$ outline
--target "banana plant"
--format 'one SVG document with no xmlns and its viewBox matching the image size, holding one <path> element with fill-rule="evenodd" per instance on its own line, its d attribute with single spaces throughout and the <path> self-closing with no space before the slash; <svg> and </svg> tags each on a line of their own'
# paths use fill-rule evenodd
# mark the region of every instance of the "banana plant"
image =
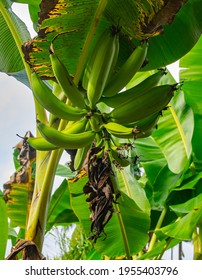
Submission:
<svg viewBox="0 0 202 280">
<path fill-rule="evenodd" d="M 4 0 L 0 2 L 0 20 L 3 27 L 0 36 L 7 36 L 7 41 L 0 49 L 3 62 L 1 70 L 9 74 L 13 73 L 32 88 L 37 119 L 36 130 L 36 137 L 23 137 L 20 150 L 36 148 L 36 160 L 28 156 L 28 163 L 21 160 L 17 174 L 25 168 L 28 176 L 26 184 L 33 189 L 27 199 L 26 213 L 23 218 L 14 220 L 21 230 L 15 249 L 9 258 L 15 258 L 21 251 L 23 259 L 42 258 L 42 247 L 45 233 L 54 225 L 75 223 L 81 225 L 86 235 L 93 243 L 97 258 L 114 258 L 139 259 L 162 258 L 164 251 L 185 240 L 194 238 L 195 258 L 201 259 L 201 233 L 200 174 L 200 152 L 197 148 L 198 132 L 200 125 L 200 109 L 195 107 L 197 95 L 192 98 L 192 92 L 200 83 L 200 75 L 196 75 L 192 80 L 189 70 L 200 74 L 200 68 L 194 68 L 189 59 L 189 54 L 197 66 L 199 40 L 202 28 L 200 15 L 201 5 L 200 0 L 178 1 L 173 6 L 171 1 L 126 1 L 118 3 L 114 0 L 104 1 L 79 1 L 79 6 L 68 0 L 60 0 L 50 4 L 46 0 L 38 1 L 12 1 L 29 4 L 31 17 L 38 34 L 36 38 L 30 39 L 25 25 L 12 11 L 11 1 Z M 182 68 L 188 68 L 180 74 L 185 86 L 173 95 L 177 84 L 169 74 L 156 82 L 160 93 L 167 89 L 166 99 L 156 108 L 162 94 L 157 95 L 151 111 L 149 97 L 142 99 L 136 109 L 138 118 L 134 118 L 130 98 L 124 102 L 125 106 L 108 111 L 110 106 L 99 102 L 100 98 L 111 98 L 126 85 L 130 93 L 139 81 L 143 81 L 144 87 L 152 85 L 144 78 L 155 76 L 157 68 L 161 68 L 181 58 Z M 50 199 L 55 176 L 63 149 L 78 149 L 75 157 L 77 173 L 63 182 Z M 11 192 L 7 195 L 11 199 L 24 190 L 21 182 L 16 186 L 16 182 L 10 182 Z M 16 64 L 12 65 L 3 54 L 7 47 L 6 43 L 12 46 Z M 104 196 L 97 196 L 92 178 L 97 178 L 96 184 L 101 186 L 99 190 Z M 4 218 L 5 230 L 3 237 L 5 249 L 6 232 L 6 213 Z M 84 169 L 82 163 L 78 162 L 81 158 L 88 159 Z M 108 29 L 108 38 L 100 39 L 104 31 Z M 8 213 L 11 219 L 12 208 L 7 202 Z M 35 248 L 33 255 L 28 253 L 30 245 Z M 21 194 L 16 205 L 23 205 Z M 138 63 L 132 64 L 134 56 L 139 58 Z M 109 127 L 110 122 L 117 122 L 118 126 Z M 152 116 L 152 122 L 146 119 L 147 129 L 143 120 Z M 34 170 L 34 187 L 31 174 Z M 93 252 L 87 258 L 95 258 Z M 83 125 L 83 117 L 88 121 Z M 104 173 L 98 173 L 99 167 Z M 44 84 L 41 79 L 48 80 Z M 107 48 L 109 52 L 104 57 Z M 79 127 L 82 121 L 82 131 Z M 158 115 L 162 109 L 162 116 Z M 158 122 L 158 129 L 154 130 Z M 148 107 L 142 108 L 143 104 Z M 90 219 L 89 204 L 91 212 Z M 192 224 L 188 227 L 190 220 Z"/>
</svg>

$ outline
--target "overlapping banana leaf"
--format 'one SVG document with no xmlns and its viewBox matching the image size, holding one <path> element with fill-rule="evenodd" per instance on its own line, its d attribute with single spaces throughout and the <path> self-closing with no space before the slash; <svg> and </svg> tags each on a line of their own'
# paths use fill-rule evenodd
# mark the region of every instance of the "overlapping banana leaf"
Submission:
<svg viewBox="0 0 202 280">
<path fill-rule="evenodd" d="M 192 144 L 193 146 L 193 150 L 194 160 L 196 167 L 201 169 L 202 157 L 201 140 L 202 142 L 202 101 L 201 97 L 202 79 L 202 59 L 201 55 L 202 45 L 202 39 L 201 37 L 196 46 L 192 49 L 193 50 L 180 60 L 180 67 L 182 68 L 180 72 L 180 77 L 182 81 L 184 81 L 183 89 L 184 89 L 186 103 L 190 105 L 193 110 L 194 114 L 194 120 L 195 126 Z"/>
<path fill-rule="evenodd" d="M 13 159 L 16 170 L 15 171 L 10 178 L 10 180 L 4 184 L 4 197 L 6 202 L 7 214 L 10 220 L 10 224 L 12 228 L 17 227 L 24 230 L 26 226 L 27 221 L 29 214 L 33 192 L 34 185 L 35 165 L 32 157 L 32 164 L 30 160 L 30 165 L 22 169 L 19 159 L 19 152 L 17 148 L 15 148 L 13 154 Z"/>
<path fill-rule="evenodd" d="M 177 174 L 183 171 L 189 161 L 192 151 L 192 138 L 194 126 L 194 120 L 193 113 L 190 107 L 185 103 L 184 96 L 182 91 L 178 91 L 175 96 L 172 100 L 170 104 L 170 108 L 163 112 L 163 117 L 161 117 L 158 123 L 158 129 L 154 132 L 152 136 L 159 146 L 163 153 L 168 163 L 169 168 L 172 172 Z"/>
<path fill-rule="evenodd" d="M 48 51 L 51 41 L 56 35 L 60 34 L 55 42 L 55 48 L 72 74 L 74 74 L 87 35 L 95 14 L 99 1 L 83 1 L 71 2 L 67 0 L 55 1 L 51 3 L 43 0 L 41 4 L 41 11 L 39 19 L 40 26 L 39 37 L 34 42 L 34 46 L 27 54 L 33 65 L 40 71 L 43 76 L 51 76 L 50 63 L 48 55 Z M 181 9 L 178 13 L 173 23 L 165 26 L 162 34 L 151 39 L 148 54 L 149 63 L 145 70 L 164 66 L 180 58 L 192 48 L 200 36 L 202 28 L 201 17 L 202 8 L 200 0 L 189 0 Z M 103 28 L 111 24 L 121 24 L 123 33 L 133 37 L 137 37 L 137 28 L 144 25 L 144 22 L 149 16 L 154 28 L 153 34 L 150 26 L 152 36 L 158 34 L 158 27 L 162 22 L 166 24 L 165 9 L 160 16 L 155 14 L 162 6 L 163 1 L 121 1 L 109 0 L 104 16 L 98 29 L 98 33 Z M 23 66 L 14 43 L 12 36 L 5 25 L 4 19 L 1 17 L 1 31 L 0 38 L 4 38 L 2 46 L 0 49 L 1 65 L 4 65 L 1 71 L 14 73 L 18 78 L 18 71 L 24 68 Z M 38 13 L 40 0 L 20 1 L 12 1 L 12 2 L 25 3 L 29 4 L 29 9 L 35 28 L 38 17 Z M 20 33 L 24 42 L 29 39 L 29 35 L 24 24 L 17 18 Z M 124 42 L 120 56 L 120 63 L 128 56 L 132 49 Z M 20 62 L 11 67 L 10 58 L 12 56 L 2 55 L 13 47 L 12 51 L 13 61 Z M 22 82 L 27 83 L 24 72 L 19 72 L 19 78 Z M 176 2 L 175 10 L 180 3 Z M 168 13 L 173 14 L 168 9 Z M 4 0 L 4 2 L 11 3 Z M 165 18 L 163 22 L 162 18 Z"/>
<path fill-rule="evenodd" d="M 7 210 L 8 216 L 12 222 L 12 226 L 15 227 L 17 226 L 24 229 L 26 225 L 27 219 L 29 213 L 29 209 L 31 204 L 31 197 L 33 189 L 33 184 L 29 182 L 25 184 L 12 184 L 11 186 L 11 190 L 9 196 L 9 200 L 7 204 Z"/>
<path fill-rule="evenodd" d="M 194 209 L 193 209 L 185 215 L 184 216 L 179 218 L 174 222 L 156 231 L 156 234 L 161 238 L 165 236 L 181 240 L 191 240 L 194 232 L 197 226 L 201 221 L 202 211 L 202 207 Z"/>
<path fill-rule="evenodd" d="M 113 24 L 122 26 L 122 33 L 136 39 L 128 44 L 127 36 L 121 43 L 122 45 L 119 59 L 121 63 L 131 53 L 132 49 L 131 44 L 137 44 L 137 39 L 141 40 L 143 38 L 156 36 L 151 41 L 148 54 L 149 64 L 145 69 L 153 69 L 164 66 L 180 58 L 192 48 L 200 36 L 202 28 L 200 13 L 202 8 L 199 0 L 189 0 L 181 9 L 178 14 L 177 12 L 181 4 L 187 1 L 176 2 L 172 9 L 168 6 L 163 7 L 164 2 L 160 0 L 158 1 L 134 1 L 121 1 L 109 0 L 103 15 L 100 21 L 96 35 L 105 27 Z M 38 34 L 38 38 L 26 46 L 25 52 L 27 59 L 40 74 L 46 78 L 52 76 L 48 51 L 51 42 L 55 37 L 54 44 L 55 50 L 66 65 L 71 74 L 75 74 L 79 59 L 82 54 L 84 61 L 87 55 L 85 47 L 86 37 L 93 32 L 91 25 L 95 19 L 94 17 L 100 1 L 81 1 L 77 2 L 65 0 L 54 1 L 51 5 L 47 5 L 47 0 L 41 1 L 41 11 L 39 15 L 40 28 Z M 158 35 L 161 30 L 162 23 L 164 26 L 164 32 L 160 35 Z M 167 24 L 172 22 L 176 12 L 177 14 L 172 24 Z"/>
</svg>

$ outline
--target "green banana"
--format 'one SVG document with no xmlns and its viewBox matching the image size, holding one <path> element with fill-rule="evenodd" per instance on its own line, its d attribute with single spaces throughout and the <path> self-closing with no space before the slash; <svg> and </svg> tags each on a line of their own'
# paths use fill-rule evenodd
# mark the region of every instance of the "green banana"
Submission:
<svg viewBox="0 0 202 280">
<path fill-rule="evenodd" d="M 134 122 L 145 118 L 155 113 L 160 111 L 164 108 L 165 108 L 173 96 L 176 89 L 176 85 L 163 85 L 161 86 L 157 86 L 148 91 L 144 94 L 133 100 L 129 100 L 125 102 L 125 103 L 114 109 L 108 114 L 108 116 L 111 122 L 115 122 L 123 124 Z"/>
<path fill-rule="evenodd" d="M 93 62 L 92 68 L 88 83 L 87 90 L 87 95 L 89 102 L 91 108 L 95 108 L 96 103 L 98 102 L 102 94 L 110 73 L 111 73 L 111 69 L 114 64 L 114 59 L 117 59 L 116 50 L 118 48 L 119 42 L 119 38 L 118 34 L 114 32 L 114 33 L 113 33 L 109 29 L 105 30 L 101 36 L 101 39 L 97 42 L 100 44 L 96 44 L 95 49 L 96 53 L 95 58 Z"/>
<path fill-rule="evenodd" d="M 99 120 L 95 115 L 93 115 L 89 118 L 89 122 L 92 130 L 96 132 L 99 132 L 100 131 L 100 127 Z"/>
<path fill-rule="evenodd" d="M 134 99 L 141 95 L 142 95 L 149 90 L 157 85 L 162 77 L 165 73 L 166 72 L 161 70 L 150 76 L 140 83 L 132 88 L 125 91 L 123 91 L 118 94 L 114 96 L 108 97 L 102 96 L 100 100 L 100 101 L 105 103 L 107 105 L 112 108 L 115 108 L 119 106 L 125 102 L 125 101 L 130 99 Z"/>
<path fill-rule="evenodd" d="M 40 137 L 29 137 L 26 141 L 30 146 L 37 150 L 42 151 L 48 151 L 52 150 L 59 149 L 59 147 L 55 145 L 52 144 L 45 139 L 46 138 Z"/>
<path fill-rule="evenodd" d="M 75 122 L 68 122 L 68 123 L 65 129 L 61 131 L 64 133 L 74 134 L 78 133 L 83 132 L 85 131 L 86 127 L 88 121 L 86 117 L 85 117 L 80 120 Z"/>
<path fill-rule="evenodd" d="M 52 66 L 52 69 L 57 81 L 65 94 L 72 104 L 77 107 L 82 108 L 86 108 L 86 106 L 85 101 L 83 96 L 77 87 L 74 83 L 73 80 L 70 75 L 64 64 L 62 63 L 55 53 L 53 49 L 53 45 L 51 43 L 50 50 L 50 58 Z"/>
<path fill-rule="evenodd" d="M 150 115 L 147 117 L 138 121 L 133 122 L 125 124 L 123 125 L 129 128 L 137 127 L 139 131 L 143 132 L 149 130 L 147 129 L 152 129 L 150 128 L 155 127 L 161 115 L 161 111 L 156 113 L 155 113 L 151 115 Z"/>
<path fill-rule="evenodd" d="M 82 79 L 82 86 L 86 91 L 88 87 L 88 83 L 92 72 L 92 70 L 97 53 L 98 49 L 103 42 L 103 38 L 105 35 L 105 33 L 107 33 L 111 32 L 113 34 L 117 34 L 118 36 L 119 30 L 115 27 L 113 26 L 108 29 L 110 30 L 105 30 L 104 33 L 98 39 L 95 46 L 94 46 L 90 56 L 87 62 Z M 109 73 L 109 77 L 110 77 L 115 67 L 117 61 L 119 50 L 119 40 L 116 41 L 114 57 L 111 69 Z M 104 39 L 105 41 L 105 38 Z"/>
<path fill-rule="evenodd" d="M 27 139 L 27 143 L 35 149 L 41 151 L 45 151 L 54 150 L 60 148 L 56 145 L 52 144 L 42 137 L 31 137 Z M 67 127 L 63 130 L 60 132 L 64 133 L 69 134 L 74 134 L 84 132 L 87 123 L 87 119 L 85 118 L 84 118 L 79 121 L 71 123 L 68 123 Z"/>
<path fill-rule="evenodd" d="M 134 122 L 130 124 L 127 125 L 131 127 L 137 126 L 139 132 L 137 133 L 136 138 L 144 138 L 150 136 L 156 127 L 159 119 L 161 115 L 161 112 L 158 112 L 153 114 L 148 117 L 136 122 Z"/>
<path fill-rule="evenodd" d="M 87 131 L 79 133 L 72 134 L 66 133 L 59 131 L 40 122 L 36 125 L 39 130 L 41 134 L 48 142 L 61 148 L 68 149 L 76 149 L 84 147 L 92 143 L 95 137 L 95 132 L 91 131 Z"/>
<path fill-rule="evenodd" d="M 82 117 L 86 115 L 87 111 L 84 109 L 75 108 L 64 103 L 55 96 L 52 92 L 49 87 L 45 85 L 35 72 L 34 71 L 31 75 L 31 87 L 34 95 L 37 100 L 44 108 L 57 117 L 63 119 L 67 120 L 74 121 L 81 119 Z"/>
<path fill-rule="evenodd" d="M 129 139 L 129 138 L 133 138 L 135 139 L 137 134 L 140 132 L 136 126 L 132 127 L 134 128 L 127 127 L 117 123 L 113 122 L 109 122 L 109 123 L 103 125 L 107 130 L 109 133 L 118 138 Z"/>
<path fill-rule="evenodd" d="M 145 41 L 137 47 L 132 53 L 130 56 L 122 66 L 118 72 L 112 76 L 112 77 L 108 82 L 103 92 L 104 97 L 105 96 L 111 96 L 115 95 L 123 89 L 133 77 L 138 70 L 139 70 L 143 63 L 146 57 L 148 45 L 147 41 Z"/>
<path fill-rule="evenodd" d="M 91 145 L 92 144 L 88 145 L 85 147 L 84 147 L 77 149 L 77 150 L 74 160 L 74 169 L 76 170 L 80 170 L 83 166 L 85 160 L 89 149 L 90 149 Z"/>
</svg>

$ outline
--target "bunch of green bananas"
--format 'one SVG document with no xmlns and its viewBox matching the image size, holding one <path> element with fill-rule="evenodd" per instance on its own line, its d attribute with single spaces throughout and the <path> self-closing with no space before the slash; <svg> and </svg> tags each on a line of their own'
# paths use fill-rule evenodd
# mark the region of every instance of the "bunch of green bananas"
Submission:
<svg viewBox="0 0 202 280">
<path fill-rule="evenodd" d="M 68 121 L 66 128 L 61 131 L 54 127 L 51 120 L 48 124 L 38 122 L 37 127 L 41 134 L 41 137 L 27 139 L 27 142 L 34 148 L 38 150 L 69 149 L 76 149 L 77 151 L 74 162 L 74 166 L 75 170 L 79 170 L 82 166 L 88 151 L 93 146 L 102 147 L 96 157 L 102 157 L 105 150 L 109 151 L 110 159 L 116 162 L 121 166 L 125 166 L 130 164 L 130 160 L 120 155 L 118 147 L 120 138 L 133 140 L 137 138 L 146 137 L 150 135 L 156 126 L 161 112 L 167 105 L 170 101 L 176 89 L 176 85 L 158 85 L 159 81 L 166 72 L 161 69 L 156 72 L 139 84 L 125 91 L 121 91 L 140 69 L 146 58 L 148 46 L 148 42 L 144 41 L 139 44 L 118 71 L 116 66 L 119 53 L 119 41 L 120 29 L 112 26 L 102 33 L 90 55 L 83 72 L 82 81 L 82 91 L 77 87 L 67 69 L 56 54 L 52 44 L 50 47 L 50 59 L 54 75 L 58 86 L 64 94 L 65 98 L 62 99 L 54 93 L 52 89 L 43 82 L 34 71 L 31 76 L 31 85 L 34 96 L 39 103 L 50 113 L 50 118 L 63 119 Z M 101 103 L 110 108 L 109 113 L 102 111 Z"/>
</svg>

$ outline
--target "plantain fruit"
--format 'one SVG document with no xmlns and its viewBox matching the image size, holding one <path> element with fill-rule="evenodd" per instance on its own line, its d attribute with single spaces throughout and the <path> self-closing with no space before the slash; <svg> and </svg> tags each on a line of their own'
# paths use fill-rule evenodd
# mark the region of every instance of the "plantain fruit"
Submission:
<svg viewBox="0 0 202 280">
<path fill-rule="evenodd" d="M 102 96 L 100 100 L 100 101 L 105 103 L 107 105 L 112 108 L 115 108 L 119 106 L 125 102 L 125 101 L 130 99 L 134 99 L 143 94 L 149 90 L 157 85 L 165 73 L 165 71 L 163 70 L 161 70 L 150 76 L 143 81 L 137 85 L 125 91 L 123 91 L 118 94 L 114 96 L 108 97 Z"/>
<path fill-rule="evenodd" d="M 73 134 L 83 132 L 85 131 L 87 123 L 87 117 L 86 119 L 85 117 L 80 120 L 75 122 L 68 122 L 68 123 L 65 129 L 61 131 L 64 133 L 68 133 Z"/>
<path fill-rule="evenodd" d="M 110 123 L 104 124 L 102 125 L 107 129 L 108 133 L 109 133 L 118 138 L 128 139 L 131 138 L 136 138 L 136 136 L 139 132 L 137 126 L 132 127 L 127 127 L 117 123 L 113 122 L 108 122 Z"/>
<path fill-rule="evenodd" d="M 74 160 L 74 170 L 76 170 L 76 171 L 81 169 L 82 168 L 87 155 L 89 148 L 90 150 L 91 145 L 91 144 L 84 147 L 77 149 L 77 150 Z"/>
<path fill-rule="evenodd" d="M 100 130 L 100 125 L 98 117 L 94 115 L 92 115 L 89 120 L 90 125 L 91 129 L 92 130 L 96 132 L 99 132 Z"/>
<path fill-rule="evenodd" d="M 119 48 L 119 38 L 118 31 L 116 32 L 111 29 L 106 29 L 103 33 L 97 43 L 93 52 L 94 59 L 95 60 L 91 61 L 92 65 L 89 77 L 87 88 L 87 95 L 89 102 L 91 108 L 94 109 L 102 94 L 109 76 L 111 74 L 111 70 L 114 65 L 114 62 L 117 58 L 117 48 Z"/>
<path fill-rule="evenodd" d="M 31 137 L 27 139 L 27 143 L 35 149 L 41 151 L 45 151 L 54 150 L 59 148 L 61 148 L 56 145 L 52 144 L 42 137 Z M 86 117 L 76 122 L 69 122 L 67 126 L 64 130 L 60 131 L 63 133 L 70 134 L 74 134 L 84 132 L 86 127 L 87 121 Z"/>
<path fill-rule="evenodd" d="M 159 119 L 161 115 L 161 112 L 158 112 L 151 115 L 146 118 L 142 119 L 142 120 L 127 124 L 125 125 L 128 127 L 137 127 L 138 134 L 137 132 L 136 137 L 137 138 L 144 138 L 150 136 L 154 130 L 155 129 L 157 128 L 157 124 Z"/>
<path fill-rule="evenodd" d="M 133 77 L 140 68 L 142 65 L 146 57 L 148 45 L 147 41 L 143 41 L 132 53 L 130 56 L 122 66 L 118 72 L 112 76 L 110 80 L 108 82 L 103 92 L 104 97 L 105 96 L 111 96 L 115 95 L 121 91 L 128 83 Z"/>
<path fill-rule="evenodd" d="M 31 87 L 34 95 L 38 102 L 47 110 L 52 114 L 61 119 L 69 120 L 72 121 L 76 121 L 80 119 L 84 116 L 86 115 L 87 111 L 84 109 L 75 108 L 71 106 L 64 103 L 55 96 L 50 89 L 38 76 L 34 71 L 31 75 Z"/>
<path fill-rule="evenodd" d="M 52 150 L 59 149 L 59 147 L 50 143 L 51 142 L 48 142 L 45 138 L 41 137 L 29 137 L 26 141 L 31 147 L 37 150 L 42 151 L 48 151 Z"/>
<path fill-rule="evenodd" d="M 116 122 L 121 124 L 125 124 L 137 121 L 145 118 L 151 115 L 160 111 L 164 108 L 165 108 L 173 96 L 176 89 L 176 85 L 163 85 L 161 86 L 157 86 L 148 91 L 144 94 L 139 96 L 138 98 L 131 100 L 127 100 L 125 103 L 114 109 L 108 114 L 109 120 L 112 122 Z"/>
<path fill-rule="evenodd" d="M 61 148 L 68 149 L 76 149 L 84 147 L 92 143 L 95 137 L 95 132 L 91 131 L 87 131 L 79 133 L 69 134 L 71 133 L 66 133 L 59 131 L 40 122 L 38 122 L 37 127 L 39 130 L 41 134 L 48 142 Z"/>
<path fill-rule="evenodd" d="M 62 89 L 64 93 L 73 105 L 80 108 L 86 108 L 84 97 L 77 87 L 74 83 L 67 69 L 54 52 L 53 46 L 51 43 L 50 50 L 50 58 L 53 72 L 55 76 L 58 83 Z"/>
</svg>

